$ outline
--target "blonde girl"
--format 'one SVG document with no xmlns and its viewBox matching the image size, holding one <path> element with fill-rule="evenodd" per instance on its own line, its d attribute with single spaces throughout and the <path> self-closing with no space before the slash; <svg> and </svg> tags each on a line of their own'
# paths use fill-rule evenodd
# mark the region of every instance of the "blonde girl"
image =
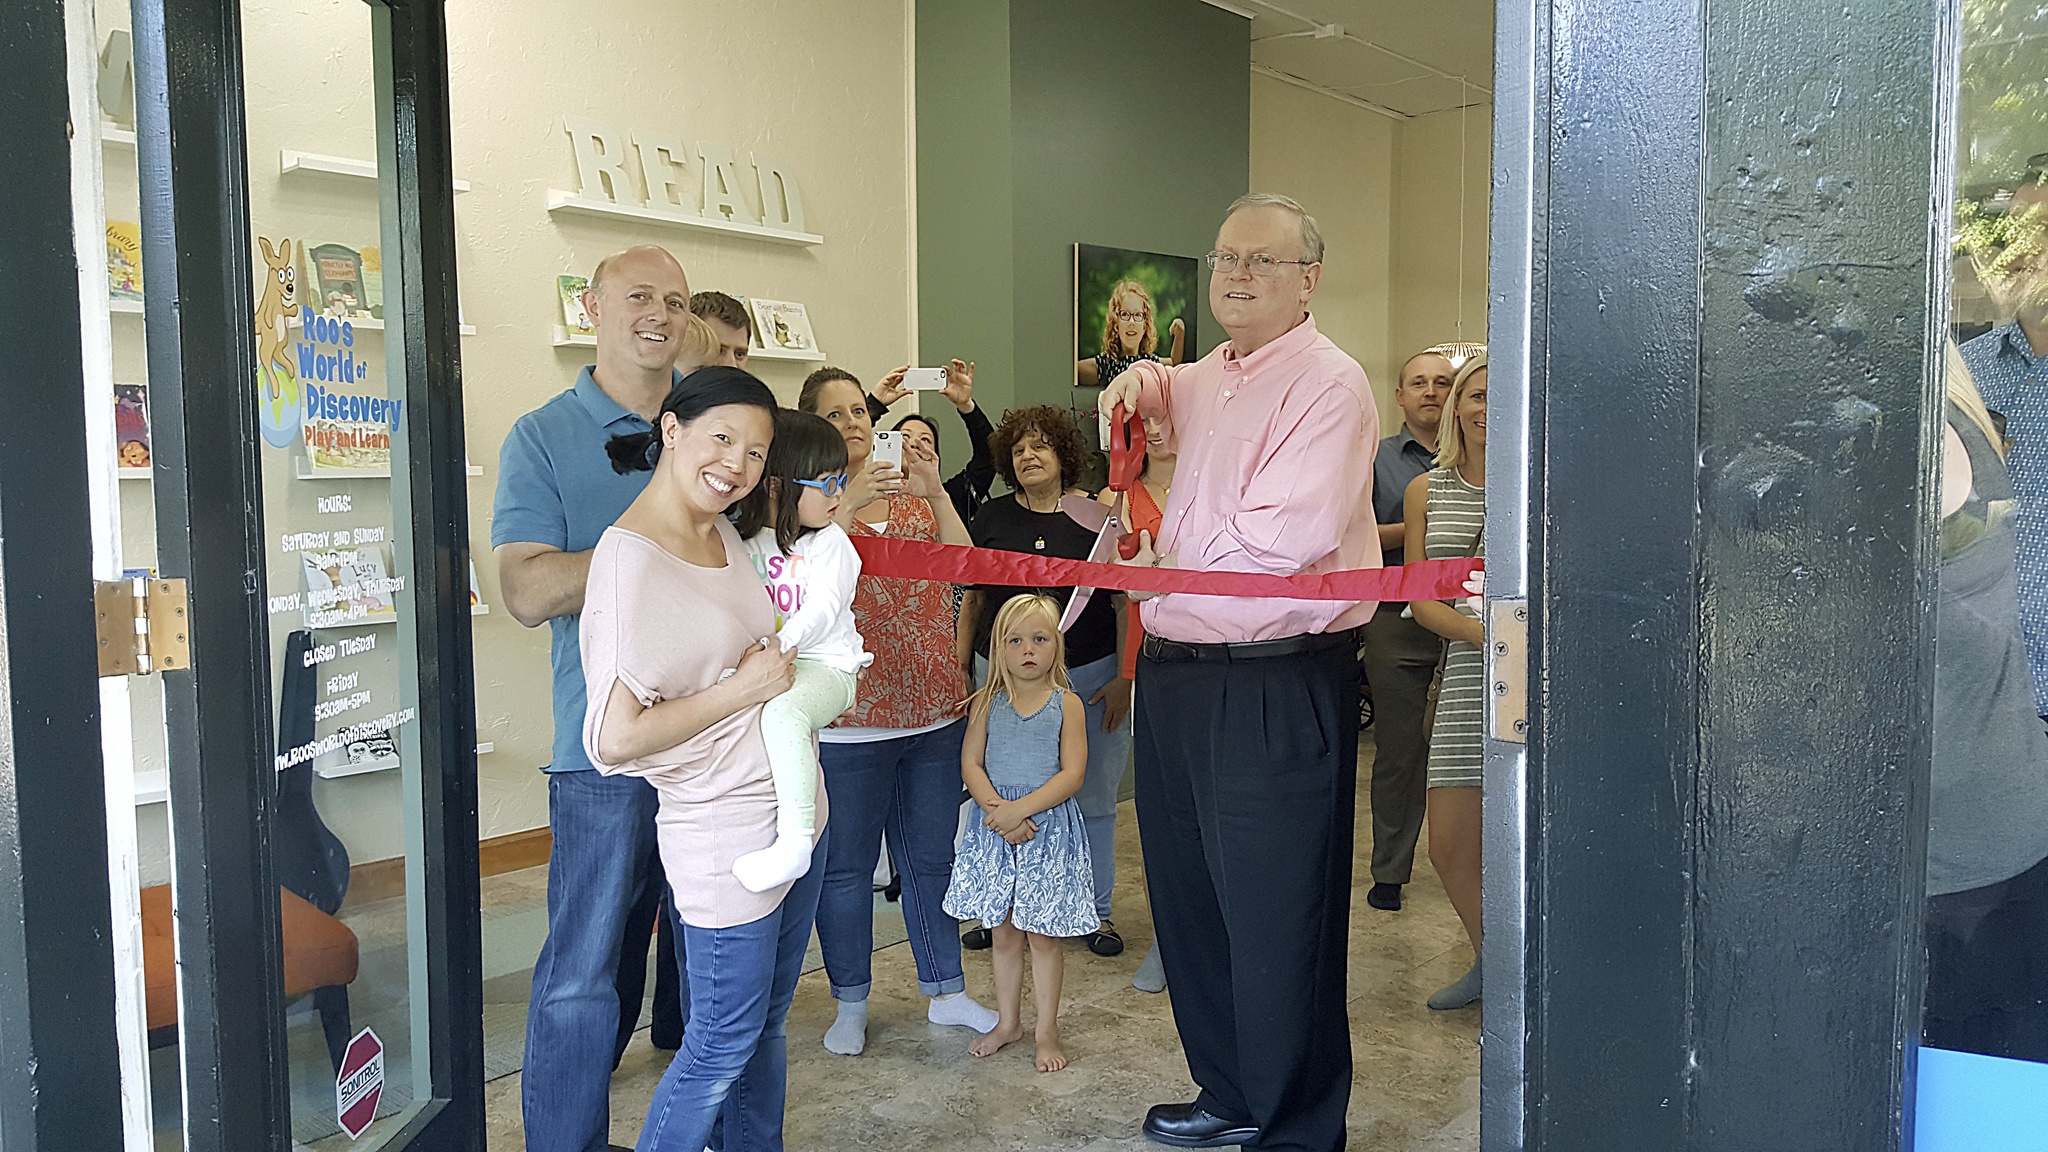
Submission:
<svg viewBox="0 0 2048 1152">
<path fill-rule="evenodd" d="M 1006 601 L 994 620 L 989 681 L 969 699 L 969 721 L 961 755 L 963 782 L 985 815 L 968 829 L 944 903 L 946 913 L 990 925 L 999 1017 L 996 1029 L 971 1043 L 972 1055 L 989 1056 L 1022 1037 L 1021 1002 L 1025 950 L 1030 951 L 1036 1013 L 1036 1067 L 1045 1073 L 1067 1066 L 1057 1027 L 1066 939 L 1097 928 L 1091 861 L 1082 814 L 1074 796 L 1083 783 L 1088 756 L 1085 709 L 1067 679 L 1058 605 L 1049 597 L 1028 593 Z"/>
<path fill-rule="evenodd" d="M 1118 282 L 1111 291 L 1106 309 L 1100 350 L 1097 355 L 1078 360 L 1076 366 L 1076 387 L 1102 387 L 1139 360 L 1158 360 L 1159 337 L 1153 300 L 1148 290 L 1137 280 L 1126 278 Z M 1170 351 L 1165 363 L 1176 366 L 1184 361 L 1185 322 L 1177 316 L 1169 325 Z"/>
</svg>

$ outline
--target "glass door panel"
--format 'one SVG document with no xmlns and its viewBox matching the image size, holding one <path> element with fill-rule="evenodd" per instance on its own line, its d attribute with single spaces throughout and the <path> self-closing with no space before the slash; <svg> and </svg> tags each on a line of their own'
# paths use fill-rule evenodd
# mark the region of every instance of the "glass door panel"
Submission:
<svg viewBox="0 0 2048 1152">
<path fill-rule="evenodd" d="M 118 983 L 133 1002 L 122 1018 L 131 1150 L 221 1147 L 207 1109 L 237 1109 L 277 1147 L 400 1149 L 429 1132 L 434 1145 L 482 1147 L 474 1109 L 446 1106 L 480 1091 L 481 1063 L 448 1056 L 462 1029 L 448 1024 L 450 988 L 477 983 L 475 915 L 445 914 L 464 868 L 444 868 L 446 758 L 430 764 L 420 733 L 448 712 L 468 716 L 467 627 L 460 630 L 461 669 L 440 660 L 430 693 L 422 693 L 421 652 L 438 650 L 434 624 L 421 628 L 419 589 L 430 598 L 452 560 L 414 548 L 414 500 L 434 493 L 409 464 L 426 359 L 407 355 L 402 260 L 400 155 L 412 162 L 422 128 L 403 124 L 396 74 L 438 80 L 446 60 L 388 8 L 355 0 L 223 0 L 220 24 L 200 29 L 197 9 L 175 8 L 157 49 L 171 60 L 216 45 L 240 53 L 244 136 L 253 366 L 242 395 L 251 444 L 237 431 L 194 430 L 188 402 L 201 393 L 145 315 L 145 283 L 179 283 L 178 309 L 191 318 L 193 246 L 233 247 L 221 236 L 180 238 L 176 253 L 151 247 L 143 223 L 145 202 L 182 186 L 149 124 L 178 123 L 178 86 L 137 126 L 130 4 L 98 0 L 92 15 L 101 155 L 93 174 L 108 244 L 103 320 L 87 294 L 88 403 L 93 406 L 98 576 L 185 576 L 178 559 L 256 532 L 262 559 L 240 591 L 257 605 L 246 617 L 262 634 L 243 651 L 268 654 L 261 670 L 208 668 L 200 645 L 191 670 L 104 681 L 116 930 L 136 947 L 116 950 Z M 234 743 L 265 793 L 246 826 L 224 838 L 194 834 L 215 817 L 190 804 L 203 764 L 175 675 L 235 687 L 266 687 L 267 718 Z M 282 996 L 273 1001 L 193 978 L 208 958 L 184 955 L 186 926 L 210 907 L 278 901 L 279 939 L 218 938 L 212 947 L 281 952 Z M 223 1049 L 217 1075 L 185 1050 L 190 1028 L 248 1012 L 249 1002 L 281 1005 L 259 1028 L 276 1054 Z M 256 463 L 261 501 L 167 499 L 203 489 L 189 480 L 237 453 Z M 269 853 L 264 867 L 214 870 L 265 877 L 247 893 L 177 860 L 195 844 Z M 415 212 L 411 300 L 423 292 Z M 474 906 L 473 817 L 462 859 Z M 222 621 L 194 609 L 195 641 Z M 171 427 L 155 424 L 154 386 Z M 190 320 L 181 340 L 204 339 Z"/>
</svg>

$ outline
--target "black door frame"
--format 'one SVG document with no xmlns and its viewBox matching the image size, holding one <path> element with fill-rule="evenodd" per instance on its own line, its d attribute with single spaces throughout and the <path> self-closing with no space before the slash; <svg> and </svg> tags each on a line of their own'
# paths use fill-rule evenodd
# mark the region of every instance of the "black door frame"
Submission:
<svg viewBox="0 0 2048 1152">
<path fill-rule="evenodd" d="M 282 1010 L 282 944 L 269 829 L 276 797 L 259 434 L 248 385 L 256 376 L 239 2 L 235 0 L 132 0 L 157 522 L 190 532 L 160 532 L 158 572 L 189 581 L 191 670 L 165 672 L 186 1144 L 194 1152 L 284 1151 L 292 1145 Z M 0 529 L 0 678 L 8 682 L 11 710 L 0 732 L 0 793 L 14 850 L 0 860 L 0 1037 L 17 1068 L 0 1079 L 0 1137 L 8 1148 L 120 1148 L 122 1141 L 87 503 L 83 376 L 72 206 L 64 0 L 27 0 L 0 34 L 0 70 L 13 112 L 0 127 L 0 154 L 17 174 L 0 287 Z M 483 1149 L 480 924 L 466 467 L 461 403 L 445 28 L 440 0 L 368 0 L 376 48 L 380 157 L 401 320 L 386 331 L 404 347 L 409 523 L 398 527 L 413 554 L 424 832 L 431 1096 L 390 1147 Z"/>
<path fill-rule="evenodd" d="M 0 1145 L 12 1152 L 121 1148 L 122 1128 L 104 785 L 91 589 L 93 577 L 87 477 L 83 354 L 79 333 L 79 268 L 72 211 L 65 0 L 24 0 L 9 6 L 0 40 L 0 164 L 10 173 L 8 226 L 0 227 L 0 294 L 0 684 L 7 711 L 0 719 L 0 932 L 0 1045 L 8 1066 L 0 1071 Z"/>
<path fill-rule="evenodd" d="M 1910 1148 L 1919 1007 L 1933 645 L 1934 471 L 1939 422 L 1957 5 L 1951 0 L 1848 7 L 1818 3 L 1625 5 L 1549 0 L 1498 7 L 1490 383 L 1494 461 L 1487 525 L 1491 593 L 1528 599 L 1529 745 L 1488 740 L 1484 1149 Z"/>
</svg>

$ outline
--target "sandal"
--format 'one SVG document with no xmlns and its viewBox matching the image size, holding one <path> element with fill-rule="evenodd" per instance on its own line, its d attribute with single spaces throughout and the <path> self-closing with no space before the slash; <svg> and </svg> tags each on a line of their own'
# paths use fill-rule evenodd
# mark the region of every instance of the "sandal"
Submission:
<svg viewBox="0 0 2048 1152">
<path fill-rule="evenodd" d="M 1113 957 L 1121 954 L 1125 948 L 1125 943 L 1111 921 L 1103 920 L 1097 931 L 1083 935 L 1091 952 L 1101 957 Z"/>
<path fill-rule="evenodd" d="M 978 926 L 964 932 L 961 937 L 961 946 L 968 950 L 986 950 L 992 947 L 992 932 L 985 926 Z"/>
</svg>

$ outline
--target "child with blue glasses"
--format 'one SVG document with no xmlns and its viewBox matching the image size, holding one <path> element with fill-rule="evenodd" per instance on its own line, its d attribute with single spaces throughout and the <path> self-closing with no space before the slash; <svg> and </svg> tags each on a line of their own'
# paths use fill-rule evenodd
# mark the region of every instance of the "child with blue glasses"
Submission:
<svg viewBox="0 0 2048 1152">
<path fill-rule="evenodd" d="M 777 836 L 771 846 L 737 857 L 731 871 L 744 887 L 757 893 L 792 881 L 808 872 L 814 849 L 817 764 L 813 735 L 855 704 L 858 673 L 872 661 L 855 626 L 852 604 L 862 563 L 847 533 L 833 521 L 848 482 L 846 442 L 838 430 L 815 414 L 778 409 L 760 497 L 746 502 L 737 525 L 773 604 L 781 648 L 796 651 L 794 686 L 765 704 L 760 723 L 777 799 Z"/>
</svg>

